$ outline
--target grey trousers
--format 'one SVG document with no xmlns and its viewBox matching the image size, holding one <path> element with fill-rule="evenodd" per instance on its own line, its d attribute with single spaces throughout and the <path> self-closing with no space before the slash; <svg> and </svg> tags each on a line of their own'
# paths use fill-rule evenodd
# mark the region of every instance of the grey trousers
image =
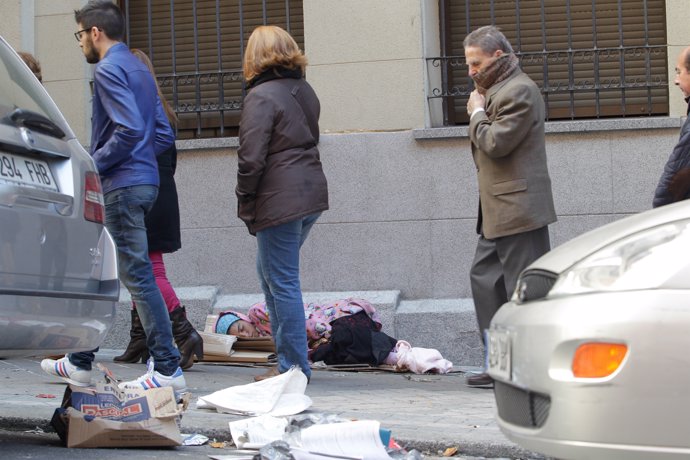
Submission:
<svg viewBox="0 0 690 460">
<path fill-rule="evenodd" d="M 500 307 L 509 300 L 513 293 L 520 272 L 535 260 L 550 250 L 550 242 L 548 230 L 548 225 L 538 229 L 491 240 L 487 239 L 480 235 L 470 273 L 471 288 L 480 332 L 484 341 L 484 330 L 489 328 L 491 320 Z"/>
</svg>

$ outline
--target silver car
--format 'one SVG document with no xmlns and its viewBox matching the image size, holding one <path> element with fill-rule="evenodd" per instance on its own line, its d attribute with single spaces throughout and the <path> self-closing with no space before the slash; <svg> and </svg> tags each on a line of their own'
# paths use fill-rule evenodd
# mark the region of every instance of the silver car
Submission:
<svg viewBox="0 0 690 460">
<path fill-rule="evenodd" d="M 528 449 L 561 459 L 646 459 L 690 458 L 690 200 L 656 209 L 623 219 L 590 232 L 556 248 L 533 263 L 521 275 L 513 298 L 500 309 L 493 319 L 488 334 L 488 372 L 494 378 L 499 426 L 510 439 Z"/>
<path fill-rule="evenodd" d="M 80 144 L 44 88 L 7 42 L 0 38 L 0 357 L 29 356 L 92 349 L 100 345 L 112 324 L 119 290 L 115 244 L 103 224 L 104 214 L 103 199 L 99 177 L 92 159 Z"/>
</svg>

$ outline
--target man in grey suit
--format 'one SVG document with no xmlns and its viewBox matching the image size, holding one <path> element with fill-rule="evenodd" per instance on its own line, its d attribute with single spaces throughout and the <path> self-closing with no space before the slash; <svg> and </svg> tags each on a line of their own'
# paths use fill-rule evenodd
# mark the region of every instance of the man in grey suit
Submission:
<svg viewBox="0 0 690 460">
<path fill-rule="evenodd" d="M 512 295 L 520 272 L 531 263 L 550 249 L 548 225 L 556 220 L 546 157 L 544 129 L 545 107 L 539 88 L 519 67 L 518 60 L 505 36 L 495 26 L 485 26 L 474 31 L 465 38 L 464 44 L 466 61 L 476 88 L 471 94 L 467 106 L 470 117 L 469 133 L 473 158 L 477 168 L 480 200 L 477 227 L 479 237 L 474 260 L 470 272 L 472 293 L 482 340 L 493 316 Z M 467 378 L 467 384 L 471 386 L 490 386 L 494 382 L 488 374 L 484 373 Z"/>
</svg>

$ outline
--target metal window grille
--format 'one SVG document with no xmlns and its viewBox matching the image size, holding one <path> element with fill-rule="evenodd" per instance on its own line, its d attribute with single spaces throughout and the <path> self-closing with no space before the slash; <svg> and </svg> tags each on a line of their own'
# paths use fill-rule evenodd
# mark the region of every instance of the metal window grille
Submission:
<svg viewBox="0 0 690 460">
<path fill-rule="evenodd" d="M 243 52 L 250 34 L 256 26 L 268 24 L 280 26 L 289 32 L 303 50 L 303 16 L 301 0 L 121 0 L 120 4 L 125 14 L 127 25 L 127 42 L 131 48 L 139 48 L 148 54 L 155 67 L 159 84 L 166 98 L 179 116 L 178 138 L 202 138 L 236 136 L 245 89 L 242 73 Z"/>
<path fill-rule="evenodd" d="M 636 117 L 668 114 L 668 89 L 665 0 L 439 0 L 441 56 L 426 59 L 429 74 L 438 76 L 427 92 L 428 100 L 442 99 L 444 125 L 467 124 L 466 104 L 470 93 L 474 88 L 472 80 L 468 77 L 462 41 L 469 32 L 483 25 L 492 24 L 498 26 L 510 41 L 520 61 L 521 68 L 539 85 L 546 102 L 546 120 L 616 117 Z"/>
</svg>

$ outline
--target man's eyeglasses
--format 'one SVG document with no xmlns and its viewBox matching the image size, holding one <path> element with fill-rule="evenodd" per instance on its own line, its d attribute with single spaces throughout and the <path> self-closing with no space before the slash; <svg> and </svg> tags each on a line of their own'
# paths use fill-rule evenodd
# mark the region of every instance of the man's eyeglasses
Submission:
<svg viewBox="0 0 690 460">
<path fill-rule="evenodd" d="M 91 26 L 90 28 L 86 28 L 78 31 L 74 33 L 74 35 L 77 41 L 80 42 L 81 40 L 81 34 L 85 32 L 89 31 L 93 28 Z"/>
</svg>

